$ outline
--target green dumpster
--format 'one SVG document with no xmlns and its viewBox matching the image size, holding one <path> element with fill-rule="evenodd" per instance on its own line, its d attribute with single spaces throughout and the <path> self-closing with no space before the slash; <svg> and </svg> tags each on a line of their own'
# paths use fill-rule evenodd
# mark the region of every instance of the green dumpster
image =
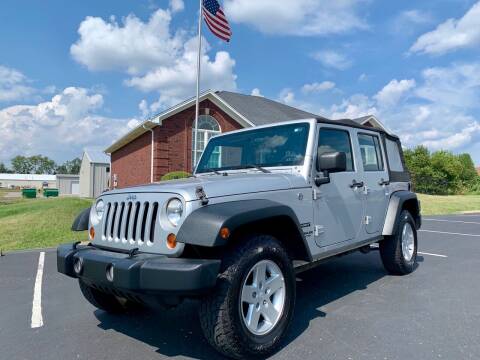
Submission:
<svg viewBox="0 0 480 360">
<path fill-rule="evenodd" d="M 43 192 L 43 196 L 48 198 L 49 197 L 58 197 L 59 195 L 59 190 L 55 188 L 52 188 L 48 189 L 44 189 Z"/>
<path fill-rule="evenodd" d="M 25 198 L 36 198 L 36 196 L 37 190 L 34 188 L 25 188 L 27 189 L 22 189 L 22 196 Z"/>
</svg>

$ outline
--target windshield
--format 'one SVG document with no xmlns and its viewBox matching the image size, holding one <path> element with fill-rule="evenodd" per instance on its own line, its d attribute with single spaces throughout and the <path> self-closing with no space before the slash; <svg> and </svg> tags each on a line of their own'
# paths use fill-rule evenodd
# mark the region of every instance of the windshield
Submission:
<svg viewBox="0 0 480 360">
<path fill-rule="evenodd" d="M 215 137 L 210 140 L 198 165 L 196 173 L 203 173 L 207 172 L 247 168 L 255 166 L 266 167 L 303 165 L 304 161 L 309 130 L 309 123 L 299 123 L 265 128 Z"/>
</svg>

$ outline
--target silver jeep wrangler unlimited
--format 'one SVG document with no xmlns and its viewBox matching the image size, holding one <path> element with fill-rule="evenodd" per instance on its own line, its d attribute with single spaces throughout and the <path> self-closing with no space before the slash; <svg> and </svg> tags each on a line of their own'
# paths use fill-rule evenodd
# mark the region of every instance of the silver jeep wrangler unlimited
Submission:
<svg viewBox="0 0 480 360">
<path fill-rule="evenodd" d="M 93 207 L 81 213 L 72 225 L 74 230 L 88 230 L 91 242 L 88 246 L 71 245 L 59 246 L 57 253 L 58 272 L 78 279 L 83 296 L 95 306 L 112 313 L 140 306 L 178 305 L 184 298 L 198 298 L 202 329 L 210 344 L 225 355 L 236 358 L 264 357 L 277 349 L 292 319 L 295 301 L 295 274 L 312 267 L 327 258 L 356 250 L 366 251 L 376 242 L 384 265 L 388 273 L 401 275 L 411 273 L 416 268 L 417 232 L 421 225 L 420 204 L 411 187 L 398 137 L 376 129 L 361 126 L 350 120 L 331 121 L 322 118 L 287 122 L 237 131 L 210 139 L 192 178 L 110 191 L 101 195 Z"/>
</svg>

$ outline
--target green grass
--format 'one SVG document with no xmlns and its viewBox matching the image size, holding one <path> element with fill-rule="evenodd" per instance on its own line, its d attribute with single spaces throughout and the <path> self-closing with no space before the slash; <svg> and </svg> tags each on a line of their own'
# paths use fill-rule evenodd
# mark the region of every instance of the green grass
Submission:
<svg viewBox="0 0 480 360">
<path fill-rule="evenodd" d="M 92 200 L 73 198 L 59 198 L 15 199 L 8 202 L 3 202 L 0 194 L 0 248 L 3 250 L 15 250 L 37 248 L 53 247 L 63 243 L 88 240 L 88 236 L 86 232 L 72 232 L 70 228 L 73 221 L 80 211 L 92 205 Z"/>
<path fill-rule="evenodd" d="M 480 195 L 462 195 L 440 196 L 418 194 L 420 201 L 421 199 L 422 215 L 434 215 L 451 214 L 472 211 L 476 211 L 480 212 Z"/>
</svg>

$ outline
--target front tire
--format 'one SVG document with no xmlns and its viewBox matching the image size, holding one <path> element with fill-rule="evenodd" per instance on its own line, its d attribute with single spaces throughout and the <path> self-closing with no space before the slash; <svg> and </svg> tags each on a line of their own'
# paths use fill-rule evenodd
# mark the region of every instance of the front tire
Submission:
<svg viewBox="0 0 480 360">
<path fill-rule="evenodd" d="M 292 319 L 295 300 L 295 276 L 292 264 L 285 249 L 274 237 L 267 235 L 254 235 L 246 237 L 239 245 L 228 252 L 223 260 L 222 267 L 216 287 L 212 293 L 202 300 L 199 311 L 200 319 L 204 334 L 211 345 L 224 355 L 235 358 L 251 358 L 264 357 L 274 352 L 280 344 Z"/>
<path fill-rule="evenodd" d="M 381 259 L 386 270 L 390 273 L 396 275 L 404 275 L 413 272 L 417 264 L 417 233 L 415 223 L 413 218 L 409 211 L 403 210 L 400 215 L 400 219 L 396 227 L 395 235 L 388 236 L 379 244 Z"/>
</svg>

